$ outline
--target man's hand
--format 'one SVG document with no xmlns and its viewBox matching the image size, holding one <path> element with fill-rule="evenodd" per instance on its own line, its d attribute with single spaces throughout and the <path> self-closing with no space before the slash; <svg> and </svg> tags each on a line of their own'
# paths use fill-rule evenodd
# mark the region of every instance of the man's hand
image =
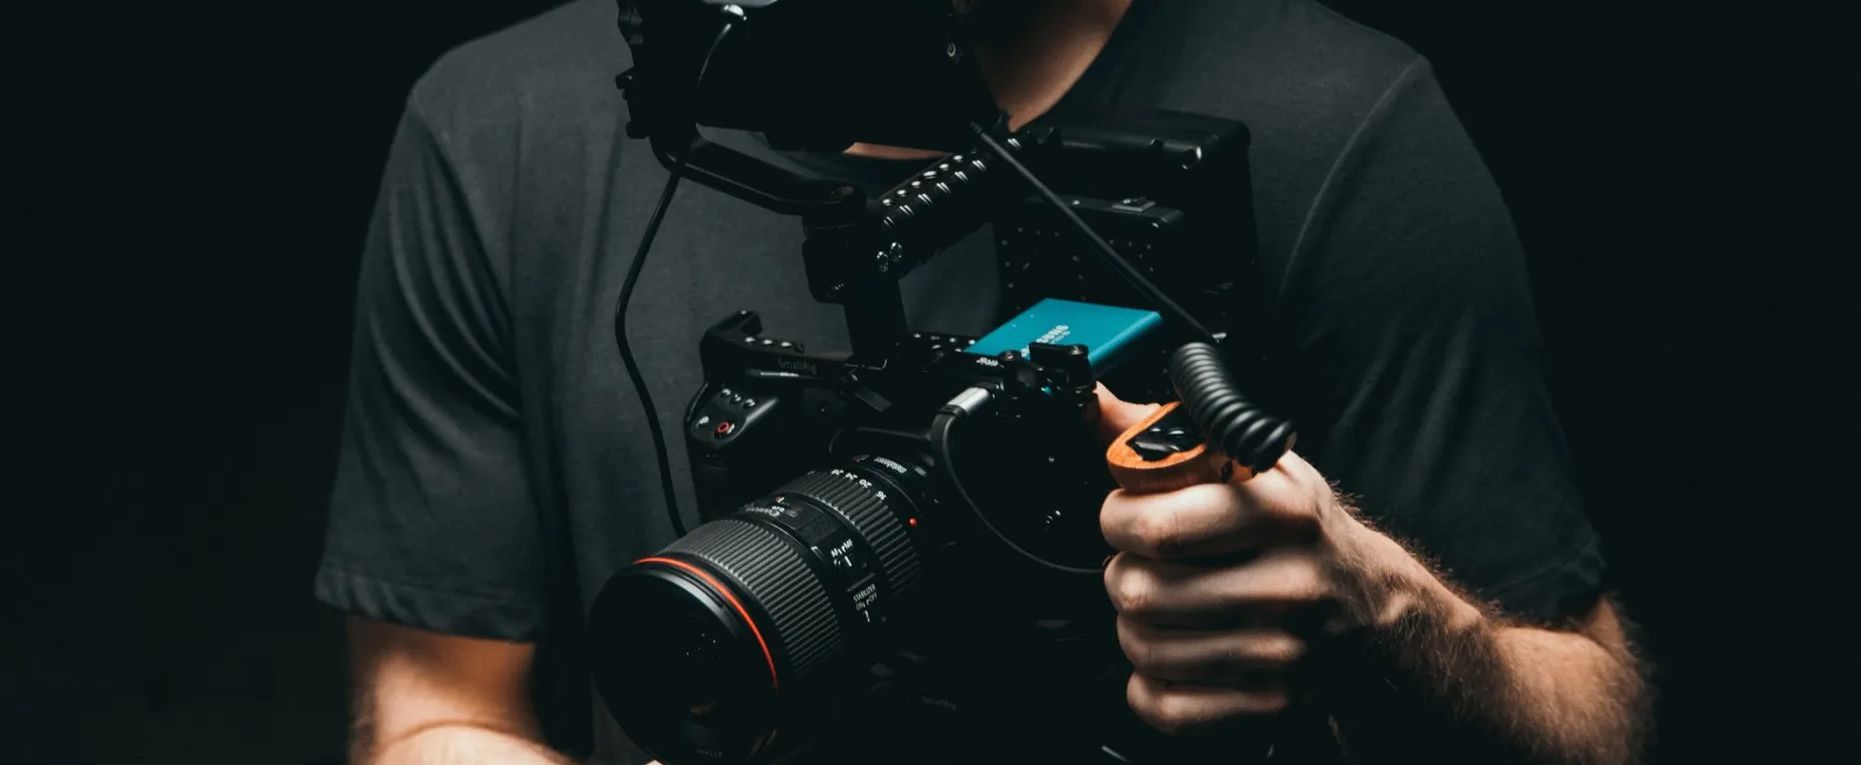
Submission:
<svg viewBox="0 0 1861 765">
<path fill-rule="evenodd" d="M 348 625 L 356 724 L 350 761 L 360 764 L 421 763 L 556 765 L 567 762 L 541 744 L 539 730 L 528 694 L 534 645 L 444 635 L 352 616 Z"/>
<path fill-rule="evenodd" d="M 1351 589 L 1338 581 L 1353 520 L 1319 472 L 1290 452 L 1276 466 L 1244 482 L 1199 485 L 1176 491 L 1148 495 L 1113 492 L 1101 508 L 1101 527 L 1106 540 L 1120 552 L 1105 569 L 1105 587 L 1118 612 L 1117 631 L 1122 648 L 1136 668 L 1128 685 L 1129 704 L 1142 719 L 1168 733 L 1190 733 L 1284 711 L 1300 692 L 1298 677 L 1318 627 L 1353 610 L 1340 601 Z M 1122 403 L 1100 391 L 1103 429 L 1115 434 L 1145 418 L 1155 407 Z"/>
<path fill-rule="evenodd" d="M 1126 692 L 1132 709 L 1146 722 L 1168 733 L 1207 733 L 1262 720 L 1309 696 L 1321 695 L 1345 746 L 1359 762 L 1427 760 L 1621 764 L 1634 761 L 1647 726 L 1645 687 L 1614 607 L 1603 598 L 1569 630 L 1510 624 L 1468 599 L 1395 541 L 1360 521 L 1313 466 L 1289 451 L 1274 467 L 1247 480 L 1146 495 L 1112 492 L 1101 509 L 1101 531 L 1118 553 L 1105 570 L 1105 586 L 1116 609 L 1118 640 L 1135 668 Z M 1101 430 L 1108 440 L 1145 418 L 1155 408 L 1122 403 L 1100 388 Z M 1327 678 L 1320 695 L 1314 679 Z M 1342 644 L 1354 655 L 1338 656 Z"/>
</svg>

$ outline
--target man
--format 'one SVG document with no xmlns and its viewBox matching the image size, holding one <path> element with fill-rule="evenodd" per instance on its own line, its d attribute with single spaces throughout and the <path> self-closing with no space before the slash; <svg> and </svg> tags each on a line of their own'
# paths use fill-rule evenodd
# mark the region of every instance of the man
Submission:
<svg viewBox="0 0 1861 765">
<path fill-rule="evenodd" d="M 1106 499 L 1101 527 L 1121 551 L 1104 575 L 1123 647 L 1135 666 L 1128 699 L 1139 717 L 1168 732 L 1211 736 L 1282 711 L 1295 696 L 1324 697 L 1338 746 L 1352 761 L 1633 762 L 1646 725 L 1643 685 L 1617 613 L 1603 592 L 1601 556 L 1576 496 L 1537 364 L 1538 342 L 1519 245 L 1496 189 L 1420 56 L 1307 0 L 996 0 L 969 4 L 990 88 L 1018 123 L 1067 104 L 1120 103 L 1238 118 L 1250 125 L 1263 279 L 1272 297 L 1268 352 L 1293 393 L 1287 413 L 1302 423 L 1301 451 L 1249 483 Z M 350 404 L 318 597 L 352 614 L 358 762 L 538 763 L 559 761 L 548 745 L 587 721 L 552 704 L 586 679 L 561 673 L 563 614 L 583 607 L 611 571 L 669 541 L 649 442 L 614 348 L 608 322 L 632 246 L 665 176 L 644 146 L 623 138 L 624 109 L 609 80 L 628 65 L 609 0 L 583 0 L 450 53 L 415 86 L 396 138 L 363 265 Z M 634 308 L 636 343 L 658 402 L 682 401 L 699 382 L 695 343 L 703 327 L 738 307 L 760 310 L 774 334 L 830 345 L 845 338 L 838 310 L 809 301 L 799 268 L 799 224 L 689 185 L 673 208 Z M 954 247 L 906 282 L 913 326 L 976 332 L 994 318 L 992 251 L 979 237 Z M 840 157 L 778 157 L 881 189 L 918 167 L 905 151 L 868 145 Z M 597 759 L 626 761 L 625 746 L 603 719 Z M 1107 400 L 1108 425 L 1132 423 L 1145 409 Z M 1185 562 L 1239 551 L 1256 553 L 1219 567 Z"/>
</svg>

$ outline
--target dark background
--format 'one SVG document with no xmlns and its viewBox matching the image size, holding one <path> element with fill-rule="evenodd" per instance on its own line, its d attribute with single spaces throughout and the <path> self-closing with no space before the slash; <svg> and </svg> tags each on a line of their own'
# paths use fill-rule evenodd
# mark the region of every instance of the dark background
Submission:
<svg viewBox="0 0 1861 765">
<path fill-rule="evenodd" d="M 553 5 L 525 2 L 88 4 L 61 17 L 10 22 L 7 215 L 4 422 L 11 453 L 0 571 L 13 586 L 0 610 L 7 664 L 0 676 L 0 762 L 303 762 L 342 751 L 344 726 L 340 622 L 308 599 L 341 398 L 354 271 L 381 164 L 403 93 L 442 50 Z M 1856 32 L 1832 3 L 1787 9 L 1728 2 L 1614 4 L 1586 12 L 1467 0 L 1339 1 L 1332 7 L 1408 41 L 1428 56 L 1507 195 L 1526 241 L 1551 354 L 1549 374 L 1620 589 L 1660 670 L 1662 762 L 1748 757 L 1775 762 L 1807 751 L 1853 709 L 1854 596 L 1839 594 L 1855 506 L 1850 483 L 1857 339 L 1850 263 L 1857 255 L 1855 173 Z"/>
</svg>

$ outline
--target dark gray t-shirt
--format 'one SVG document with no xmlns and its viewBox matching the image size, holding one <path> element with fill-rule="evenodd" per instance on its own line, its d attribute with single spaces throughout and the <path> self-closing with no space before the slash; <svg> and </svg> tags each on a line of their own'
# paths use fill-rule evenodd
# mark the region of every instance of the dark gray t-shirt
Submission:
<svg viewBox="0 0 1861 765">
<path fill-rule="evenodd" d="M 396 135 L 362 264 L 352 375 L 327 545 L 315 585 L 318 598 L 345 611 L 442 632 L 551 644 L 552 613 L 585 606 L 613 570 L 671 541 L 651 444 L 611 337 L 611 313 L 634 246 L 666 175 L 643 144 L 624 138 L 625 106 L 611 80 L 629 64 L 611 0 L 581 0 L 448 53 L 415 85 Z M 1159 107 L 1238 119 L 1250 126 L 1261 270 L 1271 302 L 1266 336 L 1301 430 L 1300 453 L 1359 500 L 1365 512 L 1474 593 L 1523 618 L 1555 619 L 1588 602 L 1600 588 L 1602 565 L 1540 373 L 1540 346 L 1522 253 L 1499 193 L 1421 56 L 1308 0 L 1138 0 L 1109 47 L 1068 97 L 1068 103 Z M 759 310 L 772 332 L 823 349 L 845 342 L 840 310 L 809 300 L 799 258 L 800 224 L 688 183 L 671 211 L 635 299 L 633 337 L 663 421 L 675 440 L 681 407 L 700 381 L 696 342 L 704 328 L 737 308 Z M 993 250 L 972 239 L 912 275 L 906 289 L 914 327 L 980 332 L 995 315 Z M 901 170 L 884 162 L 835 159 L 845 171 L 876 182 Z M 693 507 L 681 448 L 672 443 L 684 508 Z"/>
</svg>

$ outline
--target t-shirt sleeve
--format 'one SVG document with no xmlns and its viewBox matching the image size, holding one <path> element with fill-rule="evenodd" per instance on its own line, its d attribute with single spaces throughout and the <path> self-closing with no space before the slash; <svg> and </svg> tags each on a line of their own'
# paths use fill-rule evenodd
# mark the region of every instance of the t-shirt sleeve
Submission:
<svg viewBox="0 0 1861 765">
<path fill-rule="evenodd" d="M 480 203 L 445 150 L 443 135 L 412 99 L 397 129 L 366 243 L 359 281 L 354 341 L 342 438 L 324 551 L 314 585 L 317 598 L 346 612 L 451 634 L 514 640 L 533 639 L 542 625 L 544 580 L 540 551 L 541 535 L 526 466 L 506 304 L 487 244 L 501 241 L 487 220 L 492 206 Z"/>
<path fill-rule="evenodd" d="M 1418 58 L 1391 84 L 1340 154 L 1305 223 L 1274 309 L 1276 339 L 1282 344 L 1288 407 L 1301 424 L 1299 451 L 1358 501 L 1366 515 L 1469 591 L 1517 617 L 1550 622 L 1591 604 L 1601 585 L 1602 558 L 1573 480 L 1565 445 L 1541 371 L 1542 351 L 1522 249 L 1496 185 L 1444 96 L 1426 61 Z"/>
</svg>

